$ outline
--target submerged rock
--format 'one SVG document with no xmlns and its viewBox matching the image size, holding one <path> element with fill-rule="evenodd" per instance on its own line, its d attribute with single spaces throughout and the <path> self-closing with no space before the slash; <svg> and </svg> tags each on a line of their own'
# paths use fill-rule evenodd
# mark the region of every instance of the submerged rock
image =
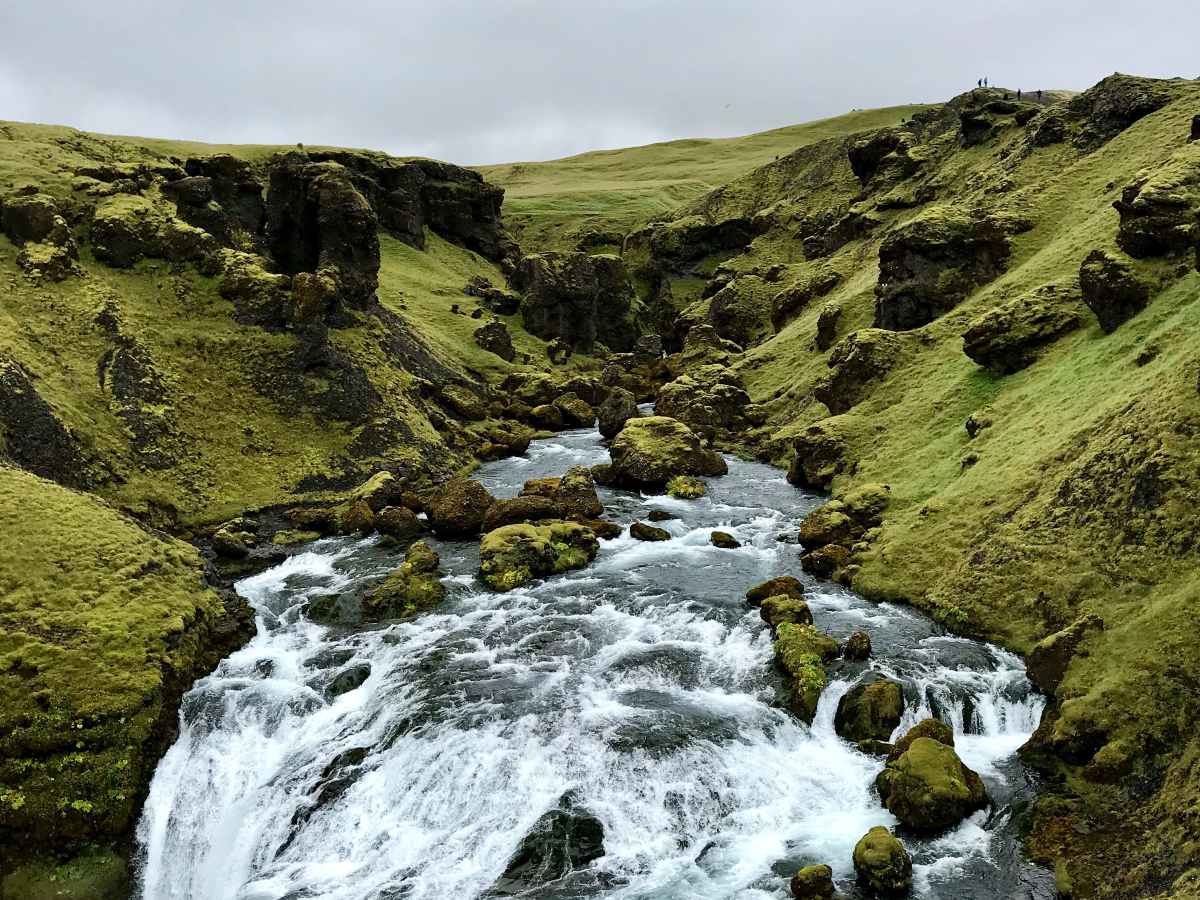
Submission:
<svg viewBox="0 0 1200 900">
<path fill-rule="evenodd" d="M 980 776 L 961 762 L 954 748 L 929 737 L 917 737 L 901 755 L 888 762 L 876 781 L 876 787 L 886 808 L 906 826 L 919 833 L 935 833 L 957 823 L 971 813 L 987 806 L 989 799 Z"/>
<path fill-rule="evenodd" d="M 637 540 L 651 542 L 661 542 L 670 540 L 671 536 L 669 532 L 664 529 L 646 524 L 640 521 L 632 523 L 630 527 L 630 535 Z"/>
<path fill-rule="evenodd" d="M 598 541 L 592 530 L 580 524 L 560 521 L 549 521 L 538 524 L 514 524 L 495 529 L 484 536 L 480 544 L 480 575 L 487 585 L 496 591 L 507 591 L 523 585 L 536 578 L 585 567 L 595 557 L 598 550 Z"/>
<path fill-rule="evenodd" d="M 851 742 L 870 740 L 887 741 L 900 723 L 904 708 L 904 701 L 901 685 L 893 680 L 880 678 L 859 684 L 849 690 L 839 701 L 835 717 L 835 731 L 840 737 Z"/>
<path fill-rule="evenodd" d="M 715 530 L 710 535 L 710 543 L 717 548 L 728 549 L 736 549 L 741 546 L 740 542 L 732 535 L 727 532 Z"/>
<path fill-rule="evenodd" d="M 655 488 L 663 486 L 676 475 L 724 475 L 728 467 L 720 454 L 703 448 L 698 437 L 682 423 L 668 417 L 652 416 L 629 420 L 611 444 L 612 476 L 615 482 L 635 488 Z"/>
<path fill-rule="evenodd" d="M 865 661 L 870 657 L 872 650 L 871 639 L 865 631 L 854 631 L 842 645 L 842 658 L 853 661 Z"/>
<path fill-rule="evenodd" d="M 573 810 L 555 809 L 542 816 L 524 837 L 499 880 L 487 891 L 487 896 L 504 896 L 523 895 L 541 886 L 563 880 L 604 855 L 604 828 L 599 820 L 588 814 Z"/>
<path fill-rule="evenodd" d="M 853 863 L 858 880 L 872 895 L 880 897 L 901 897 L 908 893 L 912 885 L 912 865 L 911 858 L 901 842 L 885 826 L 875 826 L 859 840 L 853 851 Z"/>
</svg>

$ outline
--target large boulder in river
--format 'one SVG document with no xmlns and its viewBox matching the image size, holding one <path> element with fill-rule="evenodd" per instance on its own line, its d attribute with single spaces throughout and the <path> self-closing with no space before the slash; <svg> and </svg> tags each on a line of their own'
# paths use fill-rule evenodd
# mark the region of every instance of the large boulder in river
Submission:
<svg viewBox="0 0 1200 900">
<path fill-rule="evenodd" d="M 963 348 L 966 355 L 995 375 L 1008 375 L 1024 369 L 1034 362 L 1042 349 L 1083 324 L 1083 313 L 1077 299 L 1061 296 L 1056 288 L 1049 286 L 1030 295 L 1013 300 L 992 309 L 972 322 L 963 334 Z"/>
<path fill-rule="evenodd" d="M 629 351 L 638 337 L 633 315 L 634 290 L 620 257 L 548 251 L 524 257 L 520 262 L 514 275 L 514 283 L 524 294 L 521 304 L 521 315 L 526 330 L 546 340 L 559 339 L 569 346 L 589 350 L 599 341 L 612 350 Z"/>
<path fill-rule="evenodd" d="M 873 897 L 901 897 L 907 895 L 912 885 L 912 859 L 901 842 L 885 826 L 876 826 L 860 839 L 853 850 L 853 864 L 858 880 Z"/>
<path fill-rule="evenodd" d="M 967 211 L 938 208 L 893 231 L 884 239 L 879 252 L 879 277 L 876 289 L 875 327 L 897 331 L 914 329 L 933 321 L 956 306 L 974 289 L 994 279 L 1006 270 L 1011 253 L 1009 234 L 1029 228 L 1029 222 L 997 216 L 982 216 Z"/>
<path fill-rule="evenodd" d="M 416 541 L 407 551 L 404 563 L 390 573 L 378 587 L 364 599 L 362 606 L 364 618 L 370 620 L 404 618 L 425 610 L 441 602 L 445 597 L 445 588 L 438 577 L 440 561 L 438 554 L 422 541 Z"/>
<path fill-rule="evenodd" d="M 439 535 L 445 537 L 467 537 L 479 534 L 487 512 L 496 499 L 483 486 L 474 480 L 458 478 L 450 480 L 438 488 L 425 502 L 425 509 L 432 529 Z"/>
<path fill-rule="evenodd" d="M 665 416 L 651 416 L 629 420 L 610 446 L 612 482 L 635 488 L 659 488 L 676 475 L 724 475 L 727 471 L 727 465 L 719 453 L 703 448 L 697 435 L 681 422 Z"/>
<path fill-rule="evenodd" d="M 888 761 L 894 761 L 906 752 L 916 740 L 923 737 L 932 739 L 949 747 L 955 747 L 954 730 L 948 725 L 935 718 L 927 718 L 913 726 L 895 742 L 887 757 Z"/>
<path fill-rule="evenodd" d="M 655 407 L 656 414 L 675 418 L 694 429 L 706 432 L 714 430 L 742 430 L 751 422 L 747 414 L 753 412 L 750 399 L 743 387 L 741 379 L 733 370 L 721 365 L 705 365 L 688 372 L 659 389 Z"/>
<path fill-rule="evenodd" d="M 904 711 L 904 700 L 901 686 L 898 682 L 884 678 L 874 678 L 851 688 L 839 701 L 835 716 L 835 730 L 838 735 L 853 743 L 869 740 L 887 741 L 900 722 Z"/>
<path fill-rule="evenodd" d="M 962 763 L 953 747 L 929 737 L 919 737 L 899 757 L 888 762 L 876 781 L 876 787 L 886 808 L 906 826 L 919 833 L 935 833 L 955 824 L 971 813 L 987 806 L 989 799 L 984 785 L 978 774 Z"/>
<path fill-rule="evenodd" d="M 630 419 L 638 417 L 639 413 L 636 397 L 629 391 L 621 387 L 614 386 L 610 388 L 607 395 L 598 410 L 598 425 L 601 435 L 606 438 L 612 438 L 616 436 Z"/>
<path fill-rule="evenodd" d="M 826 865 L 810 865 L 802 868 L 793 875 L 789 883 L 789 887 L 794 900 L 834 900 L 835 894 L 831 868 Z"/>
<path fill-rule="evenodd" d="M 844 413 L 867 397 L 877 381 L 881 380 L 899 361 L 902 347 L 900 338 L 891 331 L 875 328 L 856 330 L 835 345 L 828 360 L 829 374 L 814 386 L 813 396 L 828 407 L 831 413 L 835 415 Z"/>
<path fill-rule="evenodd" d="M 820 696 L 827 684 L 824 663 L 835 658 L 839 650 L 838 642 L 810 625 L 783 623 L 777 627 L 774 648 L 776 665 L 786 677 L 786 702 L 789 709 L 809 725 L 813 721 Z"/>
<path fill-rule="evenodd" d="M 802 582 L 790 575 L 775 577 L 755 585 L 748 589 L 745 596 L 748 603 L 754 606 L 760 606 L 768 597 L 783 596 L 804 599 L 804 588 Z"/>
<path fill-rule="evenodd" d="M 495 529 L 484 536 L 480 544 L 480 576 L 487 585 L 496 591 L 507 591 L 521 586 L 536 578 L 585 567 L 595 557 L 598 550 L 598 541 L 592 530 L 575 522 L 549 521 L 537 524 L 514 524 Z"/>
<path fill-rule="evenodd" d="M 1080 267 L 1079 282 L 1084 302 L 1093 311 L 1103 331 L 1108 334 L 1142 310 L 1150 302 L 1151 286 L 1139 277 L 1131 264 L 1098 248 L 1091 252 Z"/>
<path fill-rule="evenodd" d="M 591 471 L 585 466 L 573 466 L 562 476 L 527 480 L 520 493 L 520 497 L 538 497 L 551 500 L 560 511 L 560 517 L 576 519 L 592 519 L 603 514 L 603 505 L 599 498 Z"/>
</svg>

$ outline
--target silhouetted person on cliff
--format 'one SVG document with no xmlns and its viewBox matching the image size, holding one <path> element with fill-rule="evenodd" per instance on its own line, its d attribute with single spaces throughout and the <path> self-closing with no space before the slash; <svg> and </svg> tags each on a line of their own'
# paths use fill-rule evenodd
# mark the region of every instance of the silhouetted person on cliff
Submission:
<svg viewBox="0 0 1200 900">
<path fill-rule="evenodd" d="M 1022 98 L 1022 90 L 1018 88 L 1017 95 L 1017 99 L 1019 102 Z"/>
</svg>

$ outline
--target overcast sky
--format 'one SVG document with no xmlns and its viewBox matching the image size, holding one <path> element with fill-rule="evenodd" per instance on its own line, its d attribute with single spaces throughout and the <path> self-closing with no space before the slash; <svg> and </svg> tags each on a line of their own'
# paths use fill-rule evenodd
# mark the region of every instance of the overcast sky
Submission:
<svg viewBox="0 0 1200 900">
<path fill-rule="evenodd" d="M 442 0 L 426 2 L 271 0 L 0 0 L 0 118 L 66 124 L 94 131 L 228 142 L 336 144 L 431 156 L 467 164 L 552 158 L 588 150 L 684 137 L 737 135 L 868 107 L 947 99 L 987 75 L 994 84 L 1015 88 L 1084 88 L 1113 71 L 1163 76 L 1200 77 L 1200 3 L 1195 0 L 1010 0 L 988 3 L 971 0 L 798 0 L 573 2 L 569 0 Z"/>
</svg>

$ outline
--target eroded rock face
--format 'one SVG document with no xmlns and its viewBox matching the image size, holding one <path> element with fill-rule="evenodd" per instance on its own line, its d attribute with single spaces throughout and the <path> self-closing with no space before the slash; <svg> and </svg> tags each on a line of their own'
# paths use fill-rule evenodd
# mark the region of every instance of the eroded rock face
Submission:
<svg viewBox="0 0 1200 900">
<path fill-rule="evenodd" d="M 935 833 L 955 824 L 976 810 L 986 807 L 989 801 L 986 790 L 978 774 L 963 764 L 952 747 L 930 737 L 919 737 L 911 742 L 907 750 L 888 763 L 877 779 L 876 786 L 884 805 L 906 826 L 920 833 Z"/>
<path fill-rule="evenodd" d="M 853 861 L 858 881 L 874 895 L 881 897 L 899 897 L 907 895 L 912 885 L 912 865 L 911 858 L 901 842 L 885 826 L 876 826 L 860 839 L 853 850 Z"/>
<path fill-rule="evenodd" d="M 846 151 L 851 169 L 865 188 L 910 177 L 919 169 L 919 162 L 910 156 L 911 140 L 904 130 L 897 128 L 879 130 L 851 144 Z"/>
<path fill-rule="evenodd" d="M 841 305 L 835 302 L 829 302 L 824 305 L 819 313 L 814 343 L 818 350 L 823 351 L 827 350 L 834 345 L 837 339 L 837 330 L 842 311 Z"/>
<path fill-rule="evenodd" d="M 974 361 L 996 375 L 1012 374 L 1025 368 L 1035 362 L 1041 350 L 1083 324 L 1083 314 L 1076 301 L 1051 287 L 1008 302 L 989 311 L 973 322 L 963 334 L 964 352 Z"/>
<path fill-rule="evenodd" d="M 1006 270 L 1011 252 L 1009 235 L 1028 228 L 1029 223 L 997 217 L 982 216 L 965 211 L 940 210 L 915 220 L 889 234 L 880 247 L 880 273 L 876 290 L 875 327 L 897 331 L 918 328 L 933 321 L 953 308 L 976 288 L 994 279 Z"/>
<path fill-rule="evenodd" d="M 80 442 L 38 392 L 28 371 L 13 359 L 0 355 L 0 435 L 4 441 L 0 453 L 18 466 L 44 478 L 72 487 L 86 487 L 89 480 L 88 469 Z"/>
<path fill-rule="evenodd" d="M 740 376 L 727 367 L 716 365 L 705 365 L 692 370 L 660 388 L 656 399 L 655 410 L 657 414 L 674 418 L 699 431 L 725 430 L 736 431 L 744 429 L 750 424 L 747 414 L 752 402 L 743 387 Z"/>
<path fill-rule="evenodd" d="M 638 336 L 632 313 L 634 291 L 620 257 L 551 251 L 526 257 L 520 261 L 513 282 L 525 294 L 520 304 L 524 327 L 531 333 L 548 340 L 558 338 L 569 346 L 590 350 L 597 341 L 613 350 L 626 351 L 631 349 Z"/>
<path fill-rule="evenodd" d="M 1192 144 L 1179 151 L 1164 165 L 1155 171 L 1141 174 L 1122 191 L 1122 197 L 1113 204 L 1120 215 L 1117 244 L 1134 259 L 1183 254 L 1200 245 L 1200 146 Z"/>
<path fill-rule="evenodd" d="M 797 486 L 812 489 L 827 490 L 835 477 L 844 472 L 849 464 L 847 457 L 848 445 L 845 439 L 839 432 L 836 419 L 826 419 L 808 426 L 794 442 L 794 456 L 787 473 L 787 480 Z"/>
<path fill-rule="evenodd" d="M 207 232 L 225 247 L 246 249 L 263 235 L 266 219 L 266 208 L 263 196 L 264 187 L 253 167 L 247 162 L 226 154 L 220 154 L 209 157 L 188 159 L 184 166 L 188 176 L 163 184 L 163 193 L 175 200 L 177 214 L 180 219 Z"/>
<path fill-rule="evenodd" d="M 284 274 L 317 273 L 335 285 L 337 301 L 351 308 L 364 309 L 374 304 L 380 263 L 377 218 L 368 201 L 355 187 L 348 170 L 334 162 L 315 163 L 302 153 L 288 153 L 272 165 L 267 200 L 267 244 L 276 263 Z"/>
<path fill-rule="evenodd" d="M 525 584 L 533 579 L 584 567 L 594 558 L 598 550 L 598 541 L 592 530 L 575 522 L 548 521 L 536 525 L 526 523 L 503 526 L 487 533 L 480 543 L 480 576 L 488 586 L 497 591 L 508 591 Z"/>
<path fill-rule="evenodd" d="M 81 273 L 78 263 L 78 249 L 70 228 L 53 197 L 41 193 L 24 191 L 0 201 L 0 229 L 20 250 L 17 259 L 18 266 L 29 276 L 56 282 Z"/>
<path fill-rule="evenodd" d="M 753 276 L 745 276 L 734 280 L 710 297 L 706 321 L 713 326 L 721 337 L 744 347 L 755 345 L 771 336 L 775 330 L 772 320 L 772 307 L 769 293 L 761 278 Z"/>
<path fill-rule="evenodd" d="M 504 189 L 486 182 L 478 172 L 447 163 L 431 160 L 398 160 L 379 153 L 346 150 L 310 151 L 309 156 L 314 162 L 334 162 L 349 170 L 356 187 L 375 211 L 381 227 L 395 237 L 417 248 L 425 248 L 425 227 L 443 238 L 473 251 L 495 263 L 515 255 L 515 246 L 503 227 L 500 214 Z"/>
<path fill-rule="evenodd" d="M 728 467 L 720 454 L 702 447 L 699 438 L 681 422 L 665 416 L 651 416 L 629 420 L 610 446 L 612 462 L 612 477 L 616 483 L 639 487 L 662 487 L 675 475 L 724 475 Z"/>
<path fill-rule="evenodd" d="M 92 248 L 97 260 L 115 268 L 128 268 L 144 258 L 161 258 L 176 262 L 195 261 L 204 267 L 204 261 L 212 257 L 217 248 L 215 240 L 203 230 L 183 223 L 145 197 L 134 195 L 116 195 L 103 200 L 94 210 L 90 230 Z"/>
<path fill-rule="evenodd" d="M 1034 646 L 1027 659 L 1027 673 L 1030 680 L 1043 694 L 1053 697 L 1062 681 L 1069 665 L 1082 643 L 1091 635 L 1102 630 L 1104 626 L 1103 620 L 1093 615 L 1087 615 L 1077 620 L 1069 626 L 1047 637 Z"/>
<path fill-rule="evenodd" d="M 1108 334 L 1142 310 L 1149 302 L 1151 292 L 1150 286 L 1135 273 L 1132 265 L 1102 250 L 1093 250 L 1080 267 L 1079 281 L 1084 303 L 1093 311 L 1103 331 Z"/>
<path fill-rule="evenodd" d="M 901 353 L 901 341 L 892 331 L 876 328 L 854 331 L 834 347 L 828 361 L 830 372 L 826 378 L 814 386 L 813 395 L 819 401 L 825 404 L 834 415 L 847 412 L 869 394 L 874 383 L 886 375 L 897 363 Z"/>
<path fill-rule="evenodd" d="M 1083 123 L 1074 140 L 1075 146 L 1083 150 L 1096 149 L 1139 120 L 1165 106 L 1171 100 L 1170 95 L 1163 91 L 1152 80 L 1117 73 L 1104 79 L 1092 87 L 1070 100 L 1067 106 L 1070 115 Z"/>
<path fill-rule="evenodd" d="M 830 270 L 822 270 L 806 278 L 800 279 L 776 295 L 772 301 L 772 319 L 775 329 L 779 330 L 816 300 L 826 295 L 841 283 L 842 277 L 838 272 Z"/>
</svg>

